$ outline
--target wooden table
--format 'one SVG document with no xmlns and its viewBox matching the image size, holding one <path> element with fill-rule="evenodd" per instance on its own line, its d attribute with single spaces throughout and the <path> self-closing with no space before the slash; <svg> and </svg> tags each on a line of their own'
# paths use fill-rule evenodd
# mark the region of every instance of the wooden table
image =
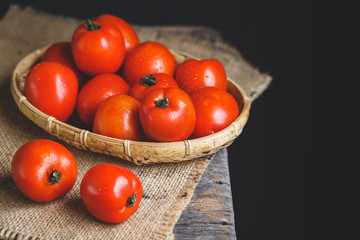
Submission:
<svg viewBox="0 0 360 240">
<path fill-rule="evenodd" d="M 230 182 L 227 149 L 221 149 L 216 155 L 207 168 L 196 188 L 193 196 L 190 202 L 180 217 L 174 229 L 174 233 L 175 239 L 236 239 L 234 215 Z"/>
</svg>

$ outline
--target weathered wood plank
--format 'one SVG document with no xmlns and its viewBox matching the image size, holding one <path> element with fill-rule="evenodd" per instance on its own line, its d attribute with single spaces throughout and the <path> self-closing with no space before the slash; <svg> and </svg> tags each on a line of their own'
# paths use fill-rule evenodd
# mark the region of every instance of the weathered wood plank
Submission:
<svg viewBox="0 0 360 240">
<path fill-rule="evenodd" d="M 175 239 L 236 239 L 233 207 L 230 181 L 228 164 L 227 151 L 226 149 L 221 149 L 214 158 L 207 168 L 201 180 L 196 188 L 193 196 L 190 202 L 180 217 L 174 229 L 174 235 Z"/>
</svg>

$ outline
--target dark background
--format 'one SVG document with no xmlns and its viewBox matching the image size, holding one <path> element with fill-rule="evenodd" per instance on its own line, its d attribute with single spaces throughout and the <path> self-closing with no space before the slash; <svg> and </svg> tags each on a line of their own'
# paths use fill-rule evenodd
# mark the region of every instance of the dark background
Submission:
<svg viewBox="0 0 360 240">
<path fill-rule="evenodd" d="M 118 1 L 84 1 L 46 0 L 32 1 L 11 1 L 24 6 L 30 6 L 50 13 L 84 19 L 106 13 L 118 15 L 132 24 L 147 25 L 194 25 L 207 26 L 220 31 L 224 40 L 237 48 L 248 62 L 263 72 L 267 72 L 273 77 L 273 81 L 267 90 L 253 103 L 249 120 L 242 133 L 228 149 L 231 182 L 236 223 L 237 239 L 311 239 L 311 233 L 318 225 L 314 209 L 314 189 L 312 183 L 312 164 L 311 153 L 315 145 L 312 134 L 312 126 L 313 108 L 311 100 L 312 95 L 308 86 L 314 82 L 313 73 L 312 51 L 314 6 L 312 2 L 300 1 L 243 0 L 199 1 L 190 0 Z M 9 1 L 1 1 L 1 16 L 6 12 Z"/>
</svg>

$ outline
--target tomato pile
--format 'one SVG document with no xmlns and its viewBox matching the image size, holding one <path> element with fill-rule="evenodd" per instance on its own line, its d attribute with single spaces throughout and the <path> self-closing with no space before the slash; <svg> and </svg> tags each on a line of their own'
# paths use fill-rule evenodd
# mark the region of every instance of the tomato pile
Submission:
<svg viewBox="0 0 360 240">
<path fill-rule="evenodd" d="M 140 42 L 138 35 L 132 27 L 124 20 L 114 15 L 103 14 L 92 20 L 87 20 L 78 26 L 69 42 L 58 42 L 51 45 L 42 56 L 41 61 L 32 68 L 27 76 L 25 83 L 25 95 L 32 104 L 43 112 L 64 122 L 74 119 L 79 119 L 83 127 L 102 135 L 116 138 L 143 141 L 170 142 L 202 137 L 222 130 L 233 122 L 239 114 L 239 107 L 234 97 L 227 92 L 227 78 L 225 70 L 221 62 L 215 59 L 206 59 L 200 60 L 190 59 L 178 64 L 169 49 L 161 43 L 153 41 Z"/>
<path fill-rule="evenodd" d="M 81 24 L 74 32 L 71 41 L 53 43 L 44 53 L 40 62 L 31 68 L 25 80 L 25 94 L 30 103 L 43 112 L 63 122 L 67 122 L 75 116 L 88 128 L 96 133 L 115 138 L 146 141 L 169 142 L 202 137 L 218 132 L 232 123 L 239 114 L 239 107 L 233 96 L 227 92 L 227 77 L 223 66 L 217 59 L 187 60 L 179 65 L 169 49 L 161 43 L 150 41 L 140 42 L 137 33 L 127 22 L 116 16 L 104 14 Z M 77 165 L 73 156 L 64 146 L 50 140 L 38 139 L 29 142 L 20 147 L 15 154 L 12 161 L 11 172 L 15 185 L 28 198 L 38 202 L 49 202 L 67 194 L 73 187 L 77 178 Z M 123 222 L 136 212 L 143 195 L 142 185 L 137 176 L 127 169 L 113 164 L 100 164 L 89 169 L 82 179 L 80 187 L 80 195 L 88 211 L 95 217 L 105 222 L 114 223 Z"/>
</svg>

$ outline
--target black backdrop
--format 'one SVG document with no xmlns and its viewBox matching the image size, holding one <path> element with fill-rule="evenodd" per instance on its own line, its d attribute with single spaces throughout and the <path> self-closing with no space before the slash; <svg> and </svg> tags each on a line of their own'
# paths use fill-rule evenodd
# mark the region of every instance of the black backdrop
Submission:
<svg viewBox="0 0 360 240">
<path fill-rule="evenodd" d="M 247 0 L 197 1 L 191 0 L 115 1 L 81 0 L 77 1 L 59 0 L 48 1 L 44 0 L 32 1 L 16 0 L 12 2 L 25 6 L 30 6 L 50 13 L 86 19 L 104 13 L 116 14 L 131 23 L 143 25 L 200 25 L 210 27 L 221 32 L 224 40 L 236 47 L 247 61 L 264 72 L 268 72 L 273 78 L 272 84 L 253 104 L 249 120 L 242 134 L 228 149 L 231 181 L 236 222 L 237 239 L 308 239 L 317 219 L 312 216 L 313 191 L 311 173 L 312 164 L 310 154 L 315 145 L 312 135 L 312 113 L 311 94 L 306 85 L 313 83 L 312 54 L 312 26 L 314 6 L 306 1 L 287 1 Z M 1 0 L 1 16 L 5 13 L 10 2 Z"/>
</svg>

